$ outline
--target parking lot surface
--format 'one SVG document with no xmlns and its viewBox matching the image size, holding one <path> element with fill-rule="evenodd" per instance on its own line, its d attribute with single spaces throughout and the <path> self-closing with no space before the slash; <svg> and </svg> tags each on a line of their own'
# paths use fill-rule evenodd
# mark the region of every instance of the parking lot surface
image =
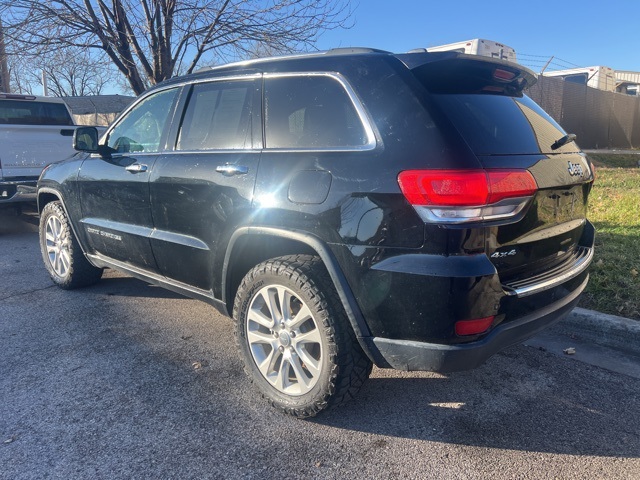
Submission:
<svg viewBox="0 0 640 480">
<path fill-rule="evenodd" d="M 310 421 L 295 420 L 273 410 L 256 394 L 243 372 L 234 344 L 231 320 L 218 314 L 212 307 L 108 270 L 98 286 L 67 292 L 53 286 L 41 262 L 34 215 L 0 215 L 0 479 L 61 478 L 375 478 L 640 478 L 640 379 L 556 355 L 538 348 L 517 345 L 499 354 L 475 371 L 445 375 L 374 369 L 372 377 L 354 401 Z"/>
</svg>

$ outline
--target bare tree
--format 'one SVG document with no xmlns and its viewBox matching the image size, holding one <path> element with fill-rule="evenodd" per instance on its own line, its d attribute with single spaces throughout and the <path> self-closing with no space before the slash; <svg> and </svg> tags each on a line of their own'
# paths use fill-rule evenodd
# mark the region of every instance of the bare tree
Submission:
<svg viewBox="0 0 640 480">
<path fill-rule="evenodd" d="M 66 50 L 53 51 L 49 55 L 35 56 L 17 54 L 9 43 L 7 56 L 8 74 L 10 79 L 11 91 L 22 94 L 39 94 L 43 83 L 43 75 L 47 80 L 47 88 L 50 94 L 56 96 L 75 96 L 98 95 L 102 94 L 104 89 L 115 80 L 117 75 L 108 59 L 92 57 L 88 51 L 74 52 Z"/>
<path fill-rule="evenodd" d="M 233 58 L 245 58 L 256 51 L 256 45 L 262 45 L 270 51 L 287 52 L 311 48 L 319 35 L 325 30 L 346 27 L 351 15 L 347 0 L 5 0 L 9 6 L 4 34 L 27 51 L 34 53 L 48 53 L 61 49 L 77 48 L 102 50 L 128 81 L 136 95 L 148 87 L 179 73 L 190 73 L 201 63 L 212 63 Z"/>
<path fill-rule="evenodd" d="M 30 67 L 24 57 L 8 54 L 7 59 L 10 88 L 10 92 L 21 94 L 31 95 L 35 94 L 37 87 L 39 83 L 36 75 L 33 75 Z"/>
<path fill-rule="evenodd" d="M 10 92 L 10 78 L 7 58 L 2 23 L 0 18 L 0 92 Z"/>
<path fill-rule="evenodd" d="M 40 69 L 47 78 L 48 88 L 54 96 L 74 96 L 101 95 L 105 87 L 115 77 L 109 62 L 105 59 L 94 58 L 87 52 L 82 52 L 77 55 L 70 54 L 69 50 L 58 50 L 45 60 L 40 62 Z M 37 76 L 39 80 L 41 84 L 41 76 Z"/>
</svg>

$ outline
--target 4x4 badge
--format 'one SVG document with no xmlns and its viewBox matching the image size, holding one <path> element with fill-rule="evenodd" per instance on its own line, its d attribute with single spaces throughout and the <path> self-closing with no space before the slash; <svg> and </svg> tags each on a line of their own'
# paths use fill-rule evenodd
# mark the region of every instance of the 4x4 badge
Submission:
<svg viewBox="0 0 640 480">
<path fill-rule="evenodd" d="M 491 258 L 503 258 L 509 256 L 513 256 L 517 254 L 517 253 L 516 249 L 513 249 L 509 251 L 498 252 L 494 252 L 491 256 Z"/>
<path fill-rule="evenodd" d="M 571 176 L 583 176 L 584 172 L 582 166 L 578 163 L 573 163 L 570 161 L 568 161 L 568 171 Z"/>
</svg>

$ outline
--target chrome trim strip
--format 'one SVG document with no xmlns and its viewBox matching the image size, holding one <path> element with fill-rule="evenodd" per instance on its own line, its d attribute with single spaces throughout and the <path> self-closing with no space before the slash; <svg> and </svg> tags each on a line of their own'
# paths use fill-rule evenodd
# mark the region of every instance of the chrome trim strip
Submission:
<svg viewBox="0 0 640 480">
<path fill-rule="evenodd" d="M 170 279 L 162 275 L 151 272 L 114 259 L 105 255 L 97 253 L 98 254 L 86 254 L 86 257 L 95 265 L 106 267 L 114 267 L 118 270 L 123 271 L 138 278 L 148 282 L 161 285 L 174 291 L 178 290 L 179 293 L 197 298 L 217 301 L 213 295 L 212 290 L 205 290 Z"/>
<path fill-rule="evenodd" d="M 159 230 L 154 228 L 149 237 L 152 240 L 156 240 L 200 250 L 209 251 L 209 248 L 207 244 L 201 240 L 195 237 L 177 233 L 164 230 Z"/>
<path fill-rule="evenodd" d="M 594 249 L 586 247 L 581 247 L 587 249 L 587 254 L 579 258 L 575 263 L 571 269 L 553 278 L 535 284 L 529 285 L 519 288 L 509 288 L 507 284 L 502 286 L 508 290 L 506 290 L 507 295 L 516 296 L 520 298 L 532 295 L 557 286 L 577 276 L 587 269 L 593 259 Z"/>
<path fill-rule="evenodd" d="M 125 115 L 147 97 L 153 94 L 176 88 L 180 88 L 189 85 L 229 80 L 251 80 L 260 79 L 263 75 L 260 73 L 252 73 L 254 74 L 242 75 L 232 75 L 210 78 L 194 79 L 190 79 L 178 82 L 172 83 L 168 85 L 150 89 L 144 92 L 137 97 L 128 105 L 126 109 L 121 112 L 115 122 L 106 129 L 100 137 L 100 141 L 107 138 L 111 132 L 120 122 Z M 145 152 L 151 154 L 158 154 L 163 152 L 165 150 L 160 150 L 157 152 Z"/>
<path fill-rule="evenodd" d="M 197 79 L 192 79 L 185 81 L 179 82 L 172 84 L 169 88 L 176 86 L 182 87 L 182 86 L 216 82 L 223 81 L 232 81 L 253 80 L 260 79 L 263 75 L 260 73 L 251 73 L 253 74 L 241 75 L 231 75 L 216 77 L 208 77 Z M 154 92 L 162 91 L 160 90 L 154 90 Z"/>
<path fill-rule="evenodd" d="M 246 149 L 218 149 L 196 150 L 168 150 L 159 152 L 159 154 L 165 155 L 166 154 L 174 155 L 177 154 L 187 154 L 192 155 L 203 154 L 207 155 L 214 154 L 226 154 L 231 153 L 244 155 L 245 154 L 258 154 L 262 153 L 262 149 L 252 148 L 248 148 Z"/>
<path fill-rule="evenodd" d="M 155 229 L 137 225 L 91 217 L 85 217 L 78 222 L 83 225 L 85 229 L 88 227 L 92 227 L 101 229 L 105 229 L 122 234 L 122 233 L 138 237 L 146 238 L 150 238 Z"/>
<path fill-rule="evenodd" d="M 493 204 L 478 206 L 442 207 L 419 205 L 413 206 L 418 214 L 425 223 L 448 225 L 457 225 L 471 223 L 484 223 L 509 220 L 503 224 L 512 223 L 518 219 L 516 218 L 531 201 L 533 196 L 528 197 L 520 197 L 508 198 Z M 494 207 L 510 207 L 511 205 L 514 209 L 506 213 L 464 217 L 449 217 L 439 216 L 432 211 L 437 210 L 442 211 L 449 210 L 453 211 L 476 210 L 482 211 Z"/>
</svg>

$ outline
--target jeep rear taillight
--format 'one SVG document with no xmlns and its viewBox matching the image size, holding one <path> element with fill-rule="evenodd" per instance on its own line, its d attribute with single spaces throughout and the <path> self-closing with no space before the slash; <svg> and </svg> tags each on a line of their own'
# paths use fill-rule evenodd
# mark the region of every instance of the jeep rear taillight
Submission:
<svg viewBox="0 0 640 480">
<path fill-rule="evenodd" d="M 398 176 L 398 182 L 404 196 L 426 222 L 435 223 L 463 223 L 477 221 L 492 221 L 510 219 L 519 214 L 538 189 L 536 181 L 528 170 L 410 170 L 401 172 Z"/>
</svg>

